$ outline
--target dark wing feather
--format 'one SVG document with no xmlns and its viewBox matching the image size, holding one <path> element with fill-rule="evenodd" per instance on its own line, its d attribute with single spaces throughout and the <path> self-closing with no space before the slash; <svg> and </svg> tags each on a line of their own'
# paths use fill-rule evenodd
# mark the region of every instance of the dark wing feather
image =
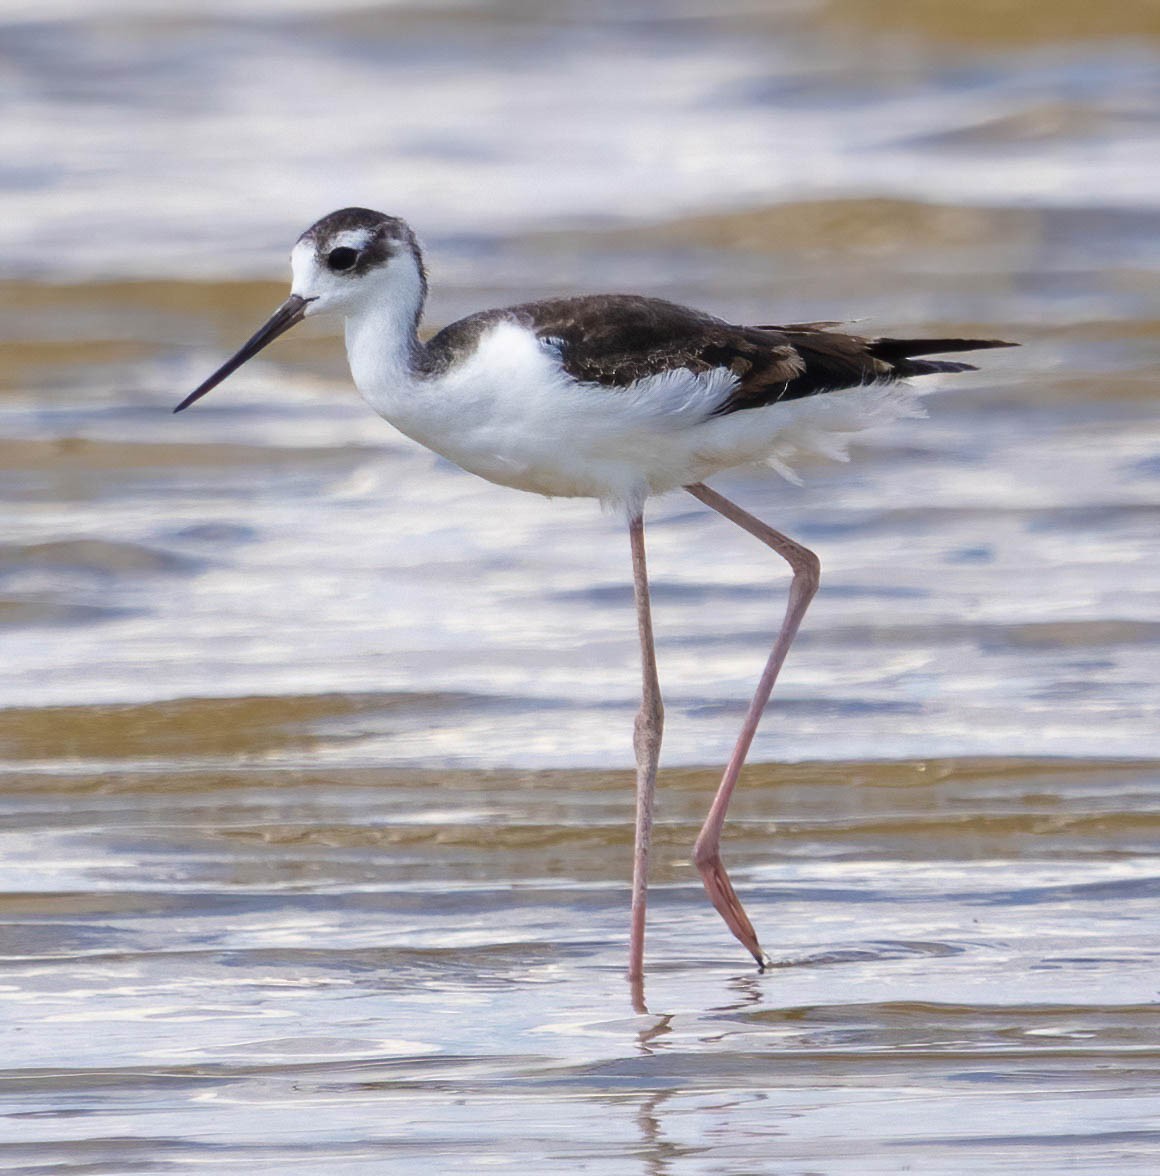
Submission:
<svg viewBox="0 0 1160 1176">
<path fill-rule="evenodd" d="M 976 370 L 973 364 L 956 361 L 914 359 L 927 354 L 1016 346 L 1000 340 L 942 339 L 870 339 L 831 330 L 832 322 L 749 328 L 760 332 L 774 344 L 788 345 L 800 355 L 802 373 L 790 381 L 780 395 L 771 398 L 762 396 L 760 390 L 739 386 L 718 410 L 720 414 L 872 383 L 887 383 L 919 375 Z"/>
<path fill-rule="evenodd" d="M 875 357 L 891 364 L 898 378 L 942 372 L 954 372 L 976 370 L 975 364 L 957 361 L 915 359 L 914 357 L 949 352 L 959 352 L 1016 346 L 1005 341 L 953 338 L 923 339 L 903 339 L 879 338 L 869 342 L 869 350 Z"/>
<path fill-rule="evenodd" d="M 855 386 L 935 372 L 969 370 L 973 365 L 951 361 L 915 360 L 913 356 L 1011 345 L 992 340 L 934 339 L 868 339 L 831 330 L 835 323 L 818 323 L 749 327 L 734 325 L 702 312 L 659 299 L 633 295 L 598 295 L 534 302 L 472 315 L 443 329 L 426 345 L 426 363 L 432 372 L 444 371 L 475 346 L 483 333 L 500 321 L 518 322 L 559 351 L 563 367 L 574 379 L 616 388 L 665 371 L 683 369 L 697 373 L 726 368 L 737 377 L 737 384 L 715 411 L 715 416 Z"/>
<path fill-rule="evenodd" d="M 622 388 L 638 380 L 667 371 L 683 369 L 698 373 L 727 368 L 744 384 L 761 385 L 783 384 L 801 372 L 800 360 L 791 345 L 774 343 L 761 332 L 740 328 L 705 313 L 659 299 L 628 295 L 607 295 L 542 302 L 513 308 L 541 338 L 558 346 L 565 371 L 577 379 Z"/>
</svg>

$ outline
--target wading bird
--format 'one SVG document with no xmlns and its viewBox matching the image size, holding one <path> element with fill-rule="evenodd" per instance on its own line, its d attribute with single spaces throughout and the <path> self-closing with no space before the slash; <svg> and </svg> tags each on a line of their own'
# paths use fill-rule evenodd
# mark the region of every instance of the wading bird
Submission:
<svg viewBox="0 0 1160 1176">
<path fill-rule="evenodd" d="M 720 859 L 720 840 L 728 806 L 764 707 L 820 578 L 817 555 L 706 486 L 705 479 L 726 469 L 762 461 L 786 472 L 786 460 L 799 452 L 840 456 L 851 432 L 913 412 L 914 395 L 897 381 L 926 374 L 974 370 L 966 363 L 922 357 L 1011 345 L 997 340 L 864 338 L 836 331 L 834 323 L 744 327 L 658 298 L 618 294 L 551 299 L 472 314 L 420 342 L 418 330 L 427 292 L 425 267 L 415 235 L 405 221 L 364 208 L 347 208 L 325 216 L 303 233 L 292 250 L 292 294 L 247 343 L 174 410 L 186 409 L 281 334 L 310 315 L 342 316 L 351 375 L 369 405 L 401 432 L 470 472 L 502 485 L 545 495 L 593 497 L 622 510 L 628 525 L 643 673 L 642 704 L 635 724 L 636 818 L 628 976 L 641 1006 L 648 857 L 664 713 L 654 655 L 642 512 L 648 497 L 681 488 L 776 551 L 792 568 L 786 614 L 692 856 L 711 900 L 731 931 L 762 967 L 768 960 Z"/>
</svg>

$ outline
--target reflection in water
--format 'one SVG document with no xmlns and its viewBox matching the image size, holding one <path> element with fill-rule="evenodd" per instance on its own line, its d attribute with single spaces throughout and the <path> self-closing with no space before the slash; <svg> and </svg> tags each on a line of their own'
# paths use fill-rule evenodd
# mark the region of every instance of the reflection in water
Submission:
<svg viewBox="0 0 1160 1176">
<path fill-rule="evenodd" d="M 663 1044 L 663 1039 L 672 1034 L 672 1015 L 655 1015 L 651 1018 L 652 1022 L 648 1027 L 641 1029 L 637 1036 L 637 1048 L 642 1055 L 649 1055 L 655 1052 L 657 1047 Z M 638 1009 L 637 1012 L 647 1012 L 647 1010 Z M 641 994 L 643 1000 L 643 990 Z"/>
<path fill-rule="evenodd" d="M 758 1006 L 764 1003 L 765 996 L 764 987 L 760 974 L 756 976 L 742 975 L 733 978 L 728 985 L 729 990 L 737 995 L 737 1003 L 731 1006 L 732 1010 L 738 1011 L 748 1006 Z"/>
<path fill-rule="evenodd" d="M 681 1156 L 682 1151 L 667 1142 L 662 1133 L 662 1111 L 666 1102 L 672 1098 L 671 1092 L 658 1091 L 646 1097 L 641 1103 L 637 1115 L 637 1122 L 640 1128 L 642 1146 L 640 1152 L 643 1161 L 641 1169 L 645 1176 L 668 1176 L 672 1171 L 672 1162 Z"/>
</svg>

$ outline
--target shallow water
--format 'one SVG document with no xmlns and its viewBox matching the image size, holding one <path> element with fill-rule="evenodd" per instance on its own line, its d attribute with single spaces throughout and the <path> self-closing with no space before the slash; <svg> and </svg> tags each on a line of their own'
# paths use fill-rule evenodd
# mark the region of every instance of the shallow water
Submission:
<svg viewBox="0 0 1160 1176">
<path fill-rule="evenodd" d="M 981 21 L 964 5 L 628 6 L 347 7 L 316 1 L 170 7 L 45 1 L 0 13 L 6 95 L 0 200 L 0 1165 L 12 1171 L 436 1171 L 483 1166 L 624 1173 L 1154 1172 L 1160 1159 L 1156 900 L 1160 891 L 1160 592 L 1157 587 L 1160 60 L 1150 6 L 1111 4 L 1097 40 L 1085 6 L 988 5 Z M 848 464 L 801 468 L 803 486 L 745 471 L 714 483 L 821 554 L 824 581 L 757 741 L 727 836 L 726 857 L 775 966 L 758 975 L 706 903 L 688 855 L 783 604 L 786 576 L 753 541 L 681 495 L 651 506 L 648 538 L 667 721 L 644 1014 L 633 1014 L 624 977 L 636 654 L 624 526 L 588 502 L 544 502 L 472 480 L 403 441 L 358 403 L 327 325 L 300 329 L 180 418 L 168 411 L 283 298 L 286 246 L 320 212 L 357 201 L 409 216 L 429 246 L 432 327 L 481 306 L 571 290 L 641 289 L 753 322 L 862 317 L 866 333 L 968 332 L 1020 341 L 927 397 L 929 415 L 870 437 Z"/>
<path fill-rule="evenodd" d="M 3 801 L 6 1050 L 7 1162 L 87 1171 L 176 1170 L 209 1164 L 236 1170 L 414 1171 L 513 1163 L 529 1155 L 538 1170 L 893 1172 L 918 1162 L 927 1170 L 1147 1171 L 1157 1151 L 1156 844 L 1160 797 L 1154 762 L 993 760 L 755 767 L 731 827 L 730 862 L 777 964 L 760 976 L 746 966 L 693 881 L 686 855 L 714 778 L 708 771 L 670 771 L 665 780 L 651 928 L 650 1015 L 631 1015 L 622 973 L 630 803 L 622 774 L 227 767 L 9 775 Z M 170 730 L 198 740 L 202 721 L 174 712 Z M 233 754 L 257 762 L 268 744 L 261 736 Z"/>
</svg>

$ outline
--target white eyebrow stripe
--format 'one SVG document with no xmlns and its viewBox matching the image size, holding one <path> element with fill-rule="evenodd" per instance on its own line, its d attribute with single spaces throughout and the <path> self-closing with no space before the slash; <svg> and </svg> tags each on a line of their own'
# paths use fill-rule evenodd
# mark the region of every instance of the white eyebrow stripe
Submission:
<svg viewBox="0 0 1160 1176">
<path fill-rule="evenodd" d="M 344 230 L 330 237 L 318 241 L 318 248 L 321 253 L 328 253 L 334 249 L 342 247 L 352 248 L 360 252 L 370 243 L 374 235 L 370 230 L 364 228 Z"/>
</svg>

